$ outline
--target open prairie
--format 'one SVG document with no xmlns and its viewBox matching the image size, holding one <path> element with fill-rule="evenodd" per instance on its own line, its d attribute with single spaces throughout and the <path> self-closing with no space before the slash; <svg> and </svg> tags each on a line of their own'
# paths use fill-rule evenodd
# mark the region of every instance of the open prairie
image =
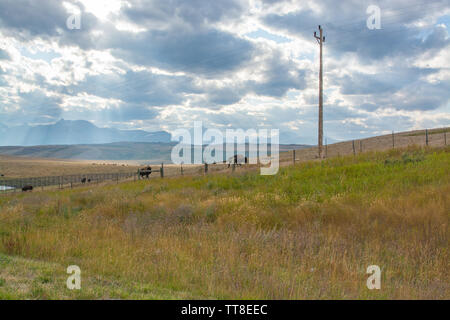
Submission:
<svg viewBox="0 0 450 320">
<path fill-rule="evenodd" d="M 440 299 L 450 299 L 449 271 L 450 147 L 416 147 L 367 152 L 345 156 L 337 156 L 321 161 L 307 161 L 282 167 L 276 176 L 260 176 L 259 172 L 240 170 L 212 175 L 175 177 L 126 182 L 101 186 L 85 186 L 74 189 L 37 192 L 0 197 L 0 298 L 76 298 L 125 299 L 129 298 L 308 299 Z M 77 264 L 82 270 L 82 290 L 66 289 L 66 267 Z M 366 268 L 377 264 L 381 269 L 381 290 L 368 290 Z"/>
<path fill-rule="evenodd" d="M 136 163 L 129 164 L 125 162 L 97 161 L 67 160 L 57 159 L 35 158 L 0 155 L 0 173 L 4 175 L 7 178 L 39 177 L 48 176 L 56 176 L 76 174 L 124 172 L 136 171 L 139 167 Z"/>
<path fill-rule="evenodd" d="M 73 160 L 4 155 L 0 154 L 0 173 L 9 178 L 19 178 L 83 174 L 135 172 L 143 166 L 154 162 L 154 160 Z M 368 151 L 379 151 L 391 149 L 393 145 L 397 148 L 412 146 L 426 146 L 426 135 L 425 130 L 417 130 L 379 136 L 331 144 L 326 147 L 324 153 L 326 157 L 331 157 L 362 153 Z M 428 130 L 428 145 L 434 147 L 445 146 L 447 139 L 450 139 L 449 128 Z M 302 148 L 295 150 L 296 161 L 305 161 L 317 159 L 317 147 L 300 146 Z M 298 145 L 280 145 L 280 165 L 284 166 L 292 163 L 293 157 L 293 150 Z M 181 175 L 181 166 L 165 162 L 166 175 L 170 176 Z M 184 165 L 183 174 L 199 174 L 203 172 L 202 165 Z M 226 166 L 219 164 L 210 166 L 209 172 L 218 171 L 228 171 Z M 159 165 L 152 164 L 155 168 Z"/>
</svg>

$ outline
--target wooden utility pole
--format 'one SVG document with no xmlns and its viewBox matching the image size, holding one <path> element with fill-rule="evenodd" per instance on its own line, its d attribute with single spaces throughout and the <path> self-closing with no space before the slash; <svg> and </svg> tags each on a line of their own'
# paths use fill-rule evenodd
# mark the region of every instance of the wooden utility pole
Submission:
<svg viewBox="0 0 450 320">
<path fill-rule="evenodd" d="M 319 84 L 319 99 L 318 130 L 318 150 L 319 158 L 322 158 L 323 135 L 323 61 L 322 56 L 323 58 L 322 52 L 323 42 L 325 42 L 325 37 L 323 37 L 323 30 L 319 24 L 319 35 L 318 37 L 315 30 L 314 35 L 320 46 L 320 61 Z"/>
</svg>

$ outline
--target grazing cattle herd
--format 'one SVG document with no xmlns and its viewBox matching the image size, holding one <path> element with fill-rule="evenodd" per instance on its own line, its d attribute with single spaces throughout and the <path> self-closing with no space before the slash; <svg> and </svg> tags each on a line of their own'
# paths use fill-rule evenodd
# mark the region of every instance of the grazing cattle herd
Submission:
<svg viewBox="0 0 450 320">
<path fill-rule="evenodd" d="M 231 165 L 236 166 L 242 166 L 243 163 L 248 164 L 249 162 L 247 157 L 246 156 L 238 155 L 237 154 L 229 158 L 228 161 L 223 160 L 225 161 L 223 163 L 228 162 L 228 169 Z M 141 178 L 145 178 L 149 179 L 150 176 L 153 171 L 152 170 L 151 166 L 147 166 L 138 170 L 138 176 Z M 34 186 L 30 185 L 26 185 L 22 187 L 22 191 L 25 192 L 32 191 Z M 90 178 L 83 177 L 81 180 L 82 185 L 83 184 L 92 182 Z M 2 178 L 5 174 L 0 174 Z M 216 162 L 212 163 L 216 165 Z M 161 176 L 162 174 L 162 168 L 161 170 Z"/>
<path fill-rule="evenodd" d="M 25 192 L 31 191 L 33 190 L 33 186 L 31 185 L 27 185 L 22 187 L 22 191 Z M 89 178 L 82 178 L 81 181 L 82 184 L 89 183 L 91 182 L 91 179 Z"/>
</svg>

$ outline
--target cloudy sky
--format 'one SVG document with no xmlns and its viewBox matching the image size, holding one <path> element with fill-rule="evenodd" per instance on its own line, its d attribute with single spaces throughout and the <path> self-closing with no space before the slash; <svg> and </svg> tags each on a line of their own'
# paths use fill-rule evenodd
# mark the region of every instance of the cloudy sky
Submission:
<svg viewBox="0 0 450 320">
<path fill-rule="evenodd" d="M 201 120 L 208 128 L 279 128 L 282 143 L 316 143 L 317 129 L 318 75 L 318 45 L 312 34 L 320 23 L 323 27 L 326 39 L 324 51 L 324 132 L 329 141 L 357 138 L 397 131 L 446 126 L 450 125 L 450 0 L 343 1 L 271 0 L 94 0 L 65 1 L 55 0 L 0 0 L 0 124 L 8 125 L 53 123 L 62 118 L 68 120 L 85 119 L 103 127 L 172 131 L 179 128 L 192 126 L 194 120 Z M 381 30 L 369 30 L 366 25 L 368 5 L 377 5 L 381 11 Z M 80 17 L 80 29 L 68 29 L 66 20 L 74 14 Z"/>
</svg>

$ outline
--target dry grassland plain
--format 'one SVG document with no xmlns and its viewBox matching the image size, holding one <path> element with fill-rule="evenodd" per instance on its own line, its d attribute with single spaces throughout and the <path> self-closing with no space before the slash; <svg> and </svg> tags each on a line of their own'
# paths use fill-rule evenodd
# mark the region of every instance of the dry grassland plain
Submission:
<svg viewBox="0 0 450 320">
<path fill-rule="evenodd" d="M 276 176 L 262 176 L 254 170 L 220 174 L 131 181 L 100 186 L 85 186 L 69 190 L 42 191 L 0 197 L 0 298 L 63 299 L 110 299 L 167 299 L 188 298 L 244 299 L 450 299 L 449 279 L 450 147 L 410 147 L 379 152 L 370 151 L 348 156 L 338 156 L 321 161 L 308 161 L 282 167 Z M 66 267 L 77 264 L 82 270 L 82 290 L 67 290 L 66 285 Z M 368 290 L 366 267 L 377 264 L 381 269 L 381 290 Z"/>
</svg>

